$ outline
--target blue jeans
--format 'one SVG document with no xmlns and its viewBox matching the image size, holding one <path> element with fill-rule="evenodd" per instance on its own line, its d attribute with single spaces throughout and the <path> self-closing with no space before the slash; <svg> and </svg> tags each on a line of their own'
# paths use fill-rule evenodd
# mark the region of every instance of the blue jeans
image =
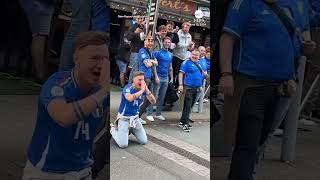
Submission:
<svg viewBox="0 0 320 180">
<path fill-rule="evenodd" d="M 130 72 L 129 79 L 129 83 L 132 83 L 133 79 L 133 74 L 134 72 L 139 70 L 139 64 L 138 53 L 132 52 L 130 56 L 130 65 L 132 68 Z"/>
<path fill-rule="evenodd" d="M 118 128 L 117 130 L 112 128 L 111 130 L 111 134 L 113 138 L 116 142 L 120 148 L 125 148 L 128 146 L 129 138 L 129 133 L 130 121 L 127 119 L 119 119 L 118 122 Z M 146 133 L 140 121 L 141 120 L 136 120 L 135 123 L 136 128 L 132 128 L 132 132 L 140 144 L 146 144 L 147 142 L 147 138 Z"/>
<path fill-rule="evenodd" d="M 160 84 L 155 84 L 154 87 L 154 94 L 156 98 L 157 101 L 156 106 L 156 116 L 160 116 L 161 114 L 162 109 L 164 101 L 168 86 L 168 77 L 159 77 L 160 81 Z"/>
<path fill-rule="evenodd" d="M 91 15 L 92 1 L 90 0 L 71 0 L 72 9 L 72 13 L 71 22 L 67 33 L 64 39 L 63 44 L 61 49 L 60 64 L 59 70 L 62 71 L 66 71 L 72 69 L 74 65 L 73 58 L 74 47 L 73 44 L 76 37 L 82 32 L 84 32 L 89 31 L 90 27 Z"/>
<path fill-rule="evenodd" d="M 121 73 L 125 74 L 126 72 L 127 64 L 124 62 L 118 59 L 116 59 L 116 63 L 118 66 L 120 74 Z"/>
</svg>

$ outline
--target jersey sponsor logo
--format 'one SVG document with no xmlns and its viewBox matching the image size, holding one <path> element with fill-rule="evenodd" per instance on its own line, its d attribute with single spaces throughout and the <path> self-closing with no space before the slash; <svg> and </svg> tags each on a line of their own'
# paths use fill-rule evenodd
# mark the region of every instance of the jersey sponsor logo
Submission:
<svg viewBox="0 0 320 180">
<path fill-rule="evenodd" d="M 62 87 L 58 86 L 54 86 L 52 87 L 50 92 L 52 97 L 55 97 L 64 96 L 64 91 Z"/>
</svg>

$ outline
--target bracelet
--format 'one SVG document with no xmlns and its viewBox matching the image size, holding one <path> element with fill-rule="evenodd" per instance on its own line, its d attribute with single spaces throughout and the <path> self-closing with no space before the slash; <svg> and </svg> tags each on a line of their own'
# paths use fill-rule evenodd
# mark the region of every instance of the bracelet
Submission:
<svg viewBox="0 0 320 180">
<path fill-rule="evenodd" d="M 135 101 L 136 97 L 135 92 L 133 95 Z"/>
<path fill-rule="evenodd" d="M 228 76 L 232 76 L 233 75 L 232 72 L 222 72 L 221 75 L 221 77 Z"/>
</svg>

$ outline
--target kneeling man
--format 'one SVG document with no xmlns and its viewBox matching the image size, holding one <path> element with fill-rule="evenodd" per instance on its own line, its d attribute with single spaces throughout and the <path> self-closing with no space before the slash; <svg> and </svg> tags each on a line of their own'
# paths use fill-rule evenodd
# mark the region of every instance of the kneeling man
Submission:
<svg viewBox="0 0 320 180">
<path fill-rule="evenodd" d="M 144 73 L 139 71 L 135 71 L 133 75 L 133 83 L 128 84 L 123 88 L 120 106 L 119 107 L 117 119 L 114 126 L 111 129 L 111 134 L 113 138 L 116 142 L 121 148 L 125 148 L 128 146 L 129 134 L 132 133 L 137 139 L 140 144 L 147 144 L 147 138 L 146 133 L 141 123 L 141 119 L 139 117 L 139 107 L 143 101 L 143 98 L 145 95 L 152 105 L 156 103 L 155 97 L 152 94 L 146 85 L 144 78 Z"/>
</svg>

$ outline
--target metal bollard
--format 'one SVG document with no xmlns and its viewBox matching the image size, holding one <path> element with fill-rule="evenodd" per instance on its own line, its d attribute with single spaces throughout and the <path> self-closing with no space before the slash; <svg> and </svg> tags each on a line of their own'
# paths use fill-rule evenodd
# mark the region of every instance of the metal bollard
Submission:
<svg viewBox="0 0 320 180">
<path fill-rule="evenodd" d="M 294 161 L 295 157 L 295 151 L 297 132 L 298 123 L 300 106 L 302 93 L 303 83 L 305 70 L 306 62 L 306 57 L 302 56 L 304 57 L 301 57 L 298 69 L 298 77 L 299 81 L 298 84 L 297 91 L 293 98 L 285 121 L 286 121 L 286 125 L 284 130 L 284 134 L 282 142 L 281 159 L 282 161 L 286 162 L 290 162 Z"/>
</svg>

